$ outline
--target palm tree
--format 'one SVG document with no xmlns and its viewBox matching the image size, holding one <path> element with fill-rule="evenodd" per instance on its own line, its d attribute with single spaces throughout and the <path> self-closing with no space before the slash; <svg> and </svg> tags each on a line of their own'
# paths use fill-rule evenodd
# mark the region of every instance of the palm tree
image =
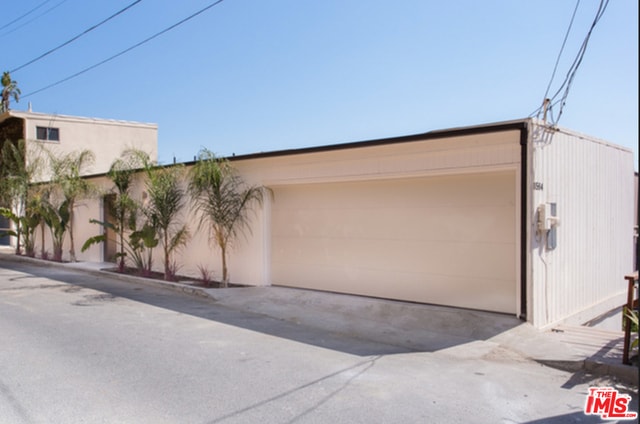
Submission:
<svg viewBox="0 0 640 424">
<path fill-rule="evenodd" d="M 36 187 L 30 189 L 29 198 L 25 206 L 24 214 L 21 218 L 25 251 L 25 255 L 31 257 L 35 257 L 36 230 L 43 220 L 42 196 L 36 192 L 40 190 Z"/>
<path fill-rule="evenodd" d="M 43 205 L 43 218 L 46 226 L 50 229 L 53 247 L 53 260 L 58 262 L 62 261 L 64 239 L 67 232 L 70 228 L 70 213 L 69 202 L 65 199 L 58 206 L 48 202 Z"/>
<path fill-rule="evenodd" d="M 215 241 L 221 252 L 223 283 L 227 286 L 229 279 L 227 264 L 227 253 L 233 241 L 249 227 L 249 218 L 248 213 L 255 204 L 261 205 L 265 188 L 258 186 L 247 186 L 228 161 L 218 158 L 210 151 L 203 148 L 199 153 L 197 162 L 192 169 L 188 190 L 191 195 L 193 209 L 200 213 L 199 229 L 208 223 L 210 230 L 210 240 Z"/>
<path fill-rule="evenodd" d="M 137 212 L 140 205 L 131 197 L 130 190 L 134 175 L 143 164 L 148 162 L 148 157 L 144 152 L 134 149 L 128 149 L 123 152 L 120 157 L 113 161 L 106 176 L 114 183 L 115 197 L 107 206 L 116 222 L 103 222 L 95 220 L 89 221 L 101 225 L 106 229 L 112 229 L 117 235 L 119 250 L 117 254 L 119 272 L 125 272 L 125 258 L 129 249 L 134 261 L 142 271 L 147 264 L 142 265 L 143 262 L 138 255 L 140 248 L 147 247 L 141 241 L 147 239 L 142 237 L 138 238 L 141 230 L 137 230 Z M 103 234 L 89 238 L 82 247 L 82 251 L 86 250 L 92 244 L 106 241 L 106 235 Z M 133 234 L 133 244 L 125 239 L 125 232 L 128 228 Z"/>
<path fill-rule="evenodd" d="M 50 154 L 50 160 L 53 176 L 53 185 L 60 193 L 65 202 L 68 209 L 68 227 L 70 242 L 70 248 L 69 253 L 71 262 L 76 262 L 73 228 L 74 220 L 74 211 L 77 201 L 84 196 L 89 195 L 95 189 L 90 183 L 81 176 L 85 174 L 86 169 L 94 162 L 95 156 L 91 150 L 84 150 L 71 152 L 60 156 Z"/>
<path fill-rule="evenodd" d="M 46 256 L 45 234 L 46 222 L 46 216 L 49 203 L 50 189 L 50 185 L 46 184 L 36 185 L 31 187 L 29 204 L 27 206 L 27 210 L 31 208 L 31 214 L 38 218 L 38 225 L 41 231 L 41 258 L 45 258 Z"/>
<path fill-rule="evenodd" d="M 8 210 L 15 214 L 14 223 L 16 227 L 16 235 L 17 239 L 16 250 L 16 254 L 21 254 L 21 236 L 23 232 L 22 224 L 26 222 L 21 219 L 25 212 L 25 210 L 30 198 L 30 183 L 36 178 L 41 166 L 41 162 L 39 157 L 32 155 L 27 159 L 27 146 L 25 141 L 21 139 L 15 144 L 8 140 L 4 144 L 0 153 L 0 192 L 0 197 L 5 205 L 9 206 Z"/>
<path fill-rule="evenodd" d="M 7 112 L 10 108 L 10 99 L 13 98 L 17 102 L 19 101 L 19 97 L 21 93 L 20 89 L 17 86 L 17 82 L 12 79 L 9 72 L 4 72 L 1 79 L 2 91 L 2 98 L 0 106 L 0 113 Z"/>
<path fill-rule="evenodd" d="M 167 281 L 175 278 L 176 266 L 171 261 L 171 254 L 187 243 L 189 236 L 187 224 L 180 225 L 178 221 L 182 209 L 186 202 L 186 192 L 182 185 L 184 170 L 182 166 L 162 167 L 153 165 L 146 156 L 144 162 L 147 179 L 146 188 L 148 195 L 147 203 L 144 209 L 148 222 L 158 235 L 163 249 L 164 259 L 164 277 Z"/>
<path fill-rule="evenodd" d="M 142 166 L 141 158 L 143 153 L 136 150 L 131 149 L 123 151 L 121 156 L 113 161 L 106 176 L 114 183 L 116 194 L 114 201 L 109 204 L 112 213 L 117 221 L 111 225 L 118 235 L 119 253 L 116 255 L 119 259 L 118 271 L 124 272 L 125 266 L 125 231 L 130 214 L 134 214 L 137 208 L 137 204 L 130 195 L 130 189 L 136 169 Z"/>
</svg>

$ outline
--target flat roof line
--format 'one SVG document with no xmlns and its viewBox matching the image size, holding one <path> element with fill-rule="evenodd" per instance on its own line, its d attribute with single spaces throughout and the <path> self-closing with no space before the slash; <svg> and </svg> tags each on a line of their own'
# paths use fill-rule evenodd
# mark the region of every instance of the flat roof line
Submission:
<svg viewBox="0 0 640 424">
<path fill-rule="evenodd" d="M 255 159 L 272 157 L 296 155 L 368 147 L 395 144 L 441 138 L 455 137 L 469 135 L 515 130 L 521 130 L 525 128 L 530 119 L 519 119 L 521 120 L 508 121 L 489 124 L 440 130 L 435 130 L 423 133 L 401 136 L 369 140 L 334 144 L 300 148 L 245 154 L 225 157 L 225 159 L 232 161 Z M 185 165 L 193 165 L 196 161 L 184 162 Z"/>
</svg>

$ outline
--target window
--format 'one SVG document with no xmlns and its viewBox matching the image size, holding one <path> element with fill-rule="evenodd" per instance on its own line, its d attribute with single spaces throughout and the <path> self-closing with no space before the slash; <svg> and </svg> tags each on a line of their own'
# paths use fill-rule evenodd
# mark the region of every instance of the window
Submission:
<svg viewBox="0 0 640 424">
<path fill-rule="evenodd" d="M 36 127 L 36 137 L 38 140 L 59 141 L 59 128 L 43 127 Z"/>
</svg>

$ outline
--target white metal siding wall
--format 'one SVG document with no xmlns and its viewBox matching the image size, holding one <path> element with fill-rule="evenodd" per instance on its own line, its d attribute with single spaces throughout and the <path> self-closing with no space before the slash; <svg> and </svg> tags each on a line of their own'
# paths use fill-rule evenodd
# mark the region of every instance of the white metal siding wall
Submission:
<svg viewBox="0 0 640 424">
<path fill-rule="evenodd" d="M 531 237 L 532 243 L 533 323 L 539 327 L 567 319 L 573 322 L 582 323 L 620 304 L 625 287 L 623 276 L 632 271 L 633 209 L 633 156 L 631 152 L 604 142 L 561 131 L 545 134 L 534 132 L 532 165 L 533 169 L 533 183 L 542 183 L 542 190 L 534 190 L 530 207 L 532 219 Z M 560 224 L 557 231 L 557 248 L 548 251 L 542 245 L 545 240 L 536 237 L 535 216 L 536 206 L 546 202 L 556 202 Z"/>
</svg>

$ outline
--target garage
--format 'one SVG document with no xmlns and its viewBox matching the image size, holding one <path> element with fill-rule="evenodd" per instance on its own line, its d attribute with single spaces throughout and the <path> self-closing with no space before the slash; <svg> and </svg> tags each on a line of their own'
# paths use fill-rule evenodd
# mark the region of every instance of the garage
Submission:
<svg viewBox="0 0 640 424">
<path fill-rule="evenodd" d="M 515 171 L 481 173 L 356 181 L 349 181 L 275 186 L 271 215 L 271 283 L 279 285 L 510 313 L 517 313 L 516 175 Z"/>
</svg>

